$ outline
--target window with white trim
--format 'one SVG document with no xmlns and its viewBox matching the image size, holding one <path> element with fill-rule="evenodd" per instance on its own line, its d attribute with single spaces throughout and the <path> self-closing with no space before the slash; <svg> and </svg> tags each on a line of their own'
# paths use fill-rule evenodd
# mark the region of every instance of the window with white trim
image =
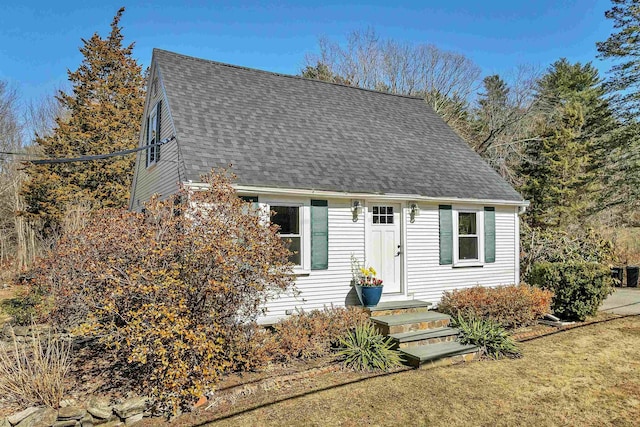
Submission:
<svg viewBox="0 0 640 427">
<path fill-rule="evenodd" d="M 280 227 L 279 234 L 281 239 L 285 241 L 290 252 L 289 261 L 298 266 L 302 266 L 302 239 L 300 206 L 272 205 L 271 208 L 272 213 L 271 220 L 272 224 L 276 224 Z"/>
<path fill-rule="evenodd" d="M 454 208 L 453 213 L 453 257 L 454 265 L 479 264 L 484 262 L 484 242 L 483 211 L 475 209 Z"/>
<path fill-rule="evenodd" d="M 157 135 L 159 130 L 158 121 L 158 107 L 160 104 L 158 103 L 151 112 L 147 121 L 147 145 L 156 144 L 159 139 L 159 135 Z M 157 147 L 154 146 L 147 149 L 146 154 L 147 152 L 147 167 L 152 165 L 156 163 L 157 159 Z"/>
<path fill-rule="evenodd" d="M 479 246 L 479 242 L 477 218 L 477 212 L 458 212 L 458 259 L 462 261 L 479 260 L 479 254 L 478 250 Z"/>
</svg>

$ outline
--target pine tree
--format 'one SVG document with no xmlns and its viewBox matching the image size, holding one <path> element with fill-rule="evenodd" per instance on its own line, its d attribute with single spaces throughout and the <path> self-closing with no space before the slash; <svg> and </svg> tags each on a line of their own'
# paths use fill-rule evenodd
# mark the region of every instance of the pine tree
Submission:
<svg viewBox="0 0 640 427">
<path fill-rule="evenodd" d="M 80 50 L 84 59 L 76 71 L 67 71 L 72 87 L 72 93 L 59 92 L 58 99 L 70 114 L 57 120 L 53 135 L 43 137 L 36 135 L 35 142 L 41 149 L 43 155 L 50 158 L 67 157 L 107 153 L 136 147 L 144 103 L 145 85 L 141 67 L 132 56 L 133 45 L 123 46 L 123 37 L 119 23 L 125 8 L 121 8 L 112 20 L 110 33 L 105 39 L 96 33 L 89 40 L 84 40 Z M 114 157 L 106 160 L 31 166 L 26 170 L 29 178 L 23 189 L 27 208 L 25 213 L 34 223 L 38 223 L 45 236 L 58 229 L 66 209 L 74 203 L 87 203 L 95 207 L 126 207 L 133 171 L 135 156 L 130 155 L 126 157 Z"/>
<path fill-rule="evenodd" d="M 575 102 L 561 107 L 551 122 L 544 123 L 540 138 L 530 143 L 525 150 L 525 159 L 521 168 L 521 173 L 525 178 L 525 183 L 521 189 L 525 197 L 531 201 L 531 206 L 528 211 L 527 220 L 532 227 L 553 228 L 562 228 L 574 221 L 578 211 L 582 208 L 581 197 L 584 184 L 584 171 L 589 159 L 587 151 L 578 138 L 585 121 L 581 106 Z"/>
<path fill-rule="evenodd" d="M 640 113 L 640 42 L 640 8 L 637 0 L 611 0 L 614 6 L 609 10 L 605 12 L 605 17 L 613 21 L 613 25 L 617 32 L 612 33 L 606 41 L 596 43 L 600 58 L 622 61 L 611 68 L 611 77 L 607 83 L 607 89 L 612 93 L 616 94 L 616 101 L 620 107 L 619 112 L 621 116 L 629 118 L 637 118 Z"/>
<path fill-rule="evenodd" d="M 541 112 L 538 116 L 540 138 L 528 145 L 521 171 L 525 182 L 521 189 L 526 197 L 531 199 L 532 204 L 528 218 L 531 225 L 538 227 L 563 227 L 569 224 L 583 222 L 590 212 L 598 209 L 594 202 L 607 190 L 602 187 L 603 168 L 607 163 L 607 153 L 615 142 L 610 136 L 617 124 L 606 100 L 597 70 L 589 63 L 583 65 L 579 63 L 571 64 L 564 58 L 555 62 L 550 69 L 540 80 L 538 85 L 537 102 Z"/>
</svg>

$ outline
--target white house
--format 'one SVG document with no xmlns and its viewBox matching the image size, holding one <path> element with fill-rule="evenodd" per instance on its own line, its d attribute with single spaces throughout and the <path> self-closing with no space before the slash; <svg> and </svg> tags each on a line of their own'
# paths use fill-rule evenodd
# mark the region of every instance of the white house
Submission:
<svg viewBox="0 0 640 427">
<path fill-rule="evenodd" d="M 219 63 L 155 49 L 153 55 L 140 142 L 141 147 L 175 135 L 171 142 L 139 153 L 131 194 L 130 208 L 138 211 L 154 192 L 166 197 L 177 190 L 179 182 L 198 187 L 201 174 L 230 165 L 237 178 L 237 192 L 248 200 L 269 206 L 284 238 L 291 239 L 299 296 L 285 295 L 269 303 L 266 321 L 287 315 L 297 308 L 311 309 L 356 303 L 351 286 L 350 258 L 352 254 L 376 268 L 384 283 L 383 301 L 420 300 L 438 303 L 443 291 L 477 285 L 488 286 L 519 283 L 519 214 L 528 203 L 469 147 L 421 98 L 401 96 Z"/>
</svg>

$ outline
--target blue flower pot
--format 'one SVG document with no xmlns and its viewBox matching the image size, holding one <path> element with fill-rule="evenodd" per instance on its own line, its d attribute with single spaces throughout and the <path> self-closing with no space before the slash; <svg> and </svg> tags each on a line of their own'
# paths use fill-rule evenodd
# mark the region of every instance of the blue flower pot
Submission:
<svg viewBox="0 0 640 427">
<path fill-rule="evenodd" d="M 383 286 L 363 286 L 357 285 L 356 288 L 357 293 L 363 306 L 368 308 L 375 307 L 379 302 L 381 298 Z"/>
</svg>

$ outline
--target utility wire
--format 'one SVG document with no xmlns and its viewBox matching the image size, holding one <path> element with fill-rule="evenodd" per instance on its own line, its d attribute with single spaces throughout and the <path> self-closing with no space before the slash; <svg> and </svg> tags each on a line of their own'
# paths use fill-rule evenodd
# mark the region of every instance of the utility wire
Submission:
<svg viewBox="0 0 640 427">
<path fill-rule="evenodd" d="M 105 154 L 93 155 L 89 155 L 72 158 L 64 158 L 44 159 L 32 160 L 26 159 L 21 161 L 38 165 L 39 164 L 54 164 L 65 163 L 80 162 L 98 160 L 119 156 L 122 156 L 155 147 L 163 145 L 175 139 L 175 135 L 159 141 L 159 143 L 151 144 L 133 149 L 126 150 Z M 36 155 L 29 153 L 5 152 L 0 151 L 0 155 L 4 154 L 7 155 L 18 155 L 23 156 Z"/>
</svg>

